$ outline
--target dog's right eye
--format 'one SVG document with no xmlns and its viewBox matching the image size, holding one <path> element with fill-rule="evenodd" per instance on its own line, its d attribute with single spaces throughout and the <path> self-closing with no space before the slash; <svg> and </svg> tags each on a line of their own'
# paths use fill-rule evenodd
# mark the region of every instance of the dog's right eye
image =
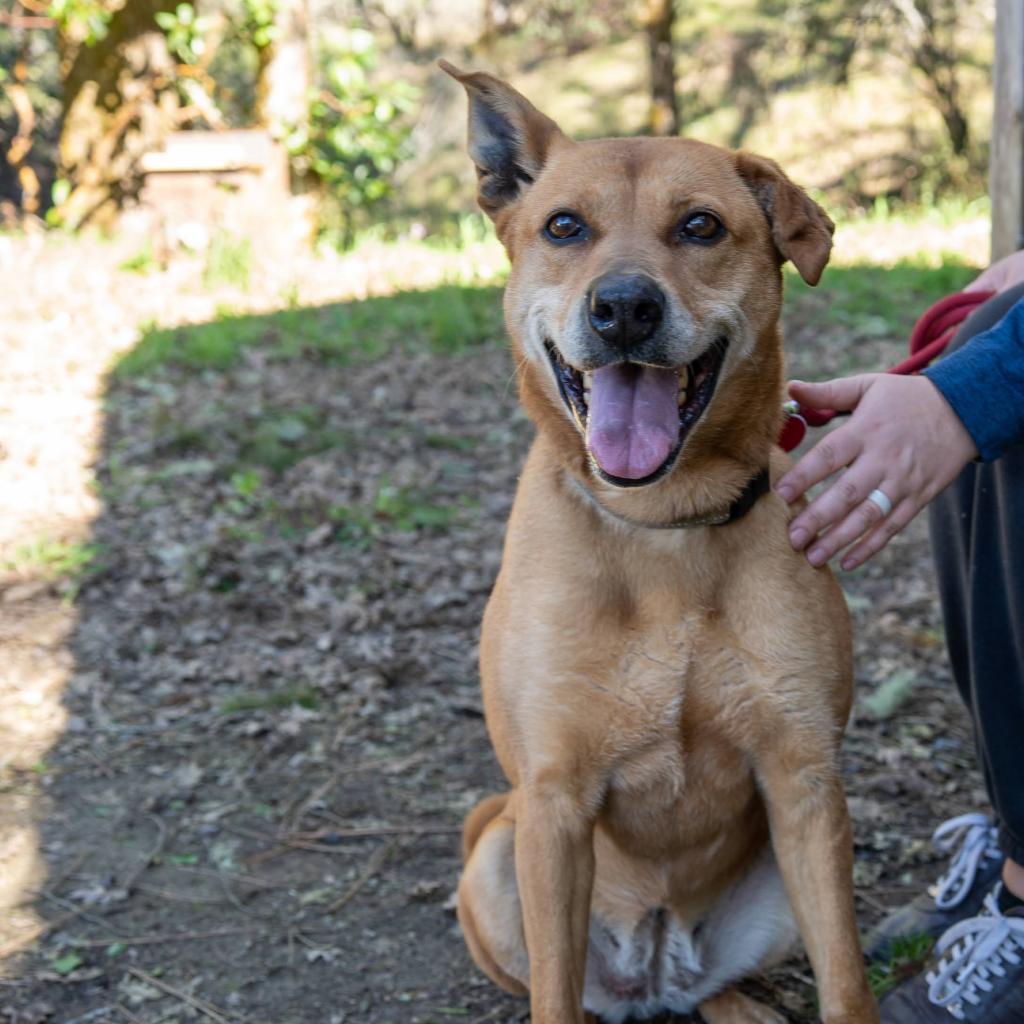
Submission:
<svg viewBox="0 0 1024 1024">
<path fill-rule="evenodd" d="M 551 240 L 558 242 L 566 241 L 583 236 L 585 229 L 584 223 L 573 214 L 563 212 L 553 215 L 547 222 L 544 229 L 545 235 Z"/>
</svg>

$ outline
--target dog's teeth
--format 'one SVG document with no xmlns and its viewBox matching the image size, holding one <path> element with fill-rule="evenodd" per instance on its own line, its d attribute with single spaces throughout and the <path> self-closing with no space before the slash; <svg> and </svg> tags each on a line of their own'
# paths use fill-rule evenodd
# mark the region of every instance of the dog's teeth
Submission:
<svg viewBox="0 0 1024 1024">
<path fill-rule="evenodd" d="M 687 401 L 687 392 L 685 389 L 681 389 L 678 394 L 678 407 L 680 408 L 684 407 Z"/>
</svg>

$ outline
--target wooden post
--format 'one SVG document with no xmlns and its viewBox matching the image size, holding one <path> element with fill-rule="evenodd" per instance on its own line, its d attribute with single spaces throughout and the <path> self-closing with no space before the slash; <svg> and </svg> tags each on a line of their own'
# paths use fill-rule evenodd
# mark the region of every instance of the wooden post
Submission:
<svg viewBox="0 0 1024 1024">
<path fill-rule="evenodd" d="M 992 225 L 991 254 L 994 261 L 1024 247 L 1024 0 L 997 0 L 995 60 L 995 98 L 990 157 L 990 188 Z"/>
</svg>

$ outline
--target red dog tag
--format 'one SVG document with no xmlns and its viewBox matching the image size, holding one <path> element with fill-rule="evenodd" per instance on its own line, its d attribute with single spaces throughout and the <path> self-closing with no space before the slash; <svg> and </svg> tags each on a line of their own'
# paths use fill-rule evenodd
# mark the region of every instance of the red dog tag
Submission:
<svg viewBox="0 0 1024 1024">
<path fill-rule="evenodd" d="M 800 444 L 806 435 L 807 423 L 801 415 L 793 412 L 788 412 L 777 442 L 784 451 L 791 452 Z"/>
</svg>

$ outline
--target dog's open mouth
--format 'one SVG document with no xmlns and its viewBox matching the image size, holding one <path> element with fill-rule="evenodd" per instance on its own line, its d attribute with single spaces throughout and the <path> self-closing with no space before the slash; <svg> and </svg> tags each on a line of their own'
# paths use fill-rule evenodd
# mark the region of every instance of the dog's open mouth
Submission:
<svg viewBox="0 0 1024 1024">
<path fill-rule="evenodd" d="M 720 338 L 691 363 L 679 368 L 665 368 L 627 362 L 604 366 L 592 372 L 581 372 L 570 366 L 550 341 L 546 346 L 561 395 L 586 440 L 587 449 L 599 474 L 609 482 L 626 488 L 654 483 L 673 467 L 686 437 L 711 402 L 727 346 L 727 339 Z"/>
</svg>

